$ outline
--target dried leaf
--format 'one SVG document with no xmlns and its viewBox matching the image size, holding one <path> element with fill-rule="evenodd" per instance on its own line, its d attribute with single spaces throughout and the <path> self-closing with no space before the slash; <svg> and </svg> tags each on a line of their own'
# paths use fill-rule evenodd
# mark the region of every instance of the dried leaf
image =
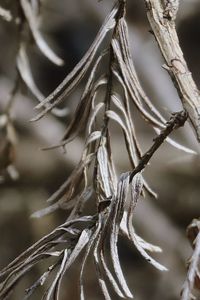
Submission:
<svg viewBox="0 0 200 300">
<path fill-rule="evenodd" d="M 1 279 L 6 276 L 15 269 L 17 268 L 25 261 L 30 257 L 31 258 L 43 249 L 46 244 L 47 246 L 49 242 L 50 247 L 52 247 L 51 244 L 52 241 L 57 239 L 57 238 L 62 236 L 68 228 L 74 224 L 91 222 L 94 218 L 91 216 L 83 216 L 85 217 L 75 218 L 77 219 L 67 221 L 60 226 L 59 226 L 50 233 L 46 235 L 46 236 L 42 238 L 30 247 L 20 255 L 14 260 L 6 267 L 0 272 L 0 277 Z"/>
<path fill-rule="evenodd" d="M 60 103 L 63 99 L 63 98 L 68 96 L 71 92 L 73 89 L 79 82 L 83 77 L 89 68 L 91 64 L 92 63 L 96 53 L 103 40 L 109 31 L 114 28 L 115 22 L 115 16 L 118 10 L 117 6 L 116 5 L 106 19 L 102 26 L 93 43 L 89 49 L 81 60 L 75 67 L 67 76 L 59 86 L 40 104 L 36 107 L 39 108 L 43 107 L 47 103 L 53 102 L 50 107 L 47 108 L 40 114 L 35 118 L 32 120 L 37 120 L 40 118 L 56 105 Z"/>
<path fill-rule="evenodd" d="M 135 246 L 142 256 L 151 264 L 156 268 L 161 271 L 168 271 L 168 269 L 166 267 L 159 263 L 155 260 L 148 254 L 147 253 L 141 244 L 139 240 L 138 242 L 137 235 L 136 237 L 134 233 L 130 228 L 129 230 L 130 238 L 133 242 Z"/>
<path fill-rule="evenodd" d="M 107 117 L 117 122 L 121 127 L 124 131 L 127 131 L 126 125 L 125 124 L 117 113 L 111 110 L 107 110 L 106 113 Z"/>
<path fill-rule="evenodd" d="M 88 137 L 86 143 L 86 147 L 91 143 L 95 141 L 100 138 L 102 134 L 101 131 L 93 131 Z"/>
<path fill-rule="evenodd" d="M 173 139 L 169 137 L 167 137 L 166 140 L 167 142 L 176 148 L 189 154 L 195 154 L 195 155 L 198 153 L 193 150 L 177 142 Z M 153 129 L 155 130 L 157 134 L 160 134 L 160 130 L 156 128 Z"/>
<path fill-rule="evenodd" d="M 24 43 L 20 43 L 20 47 L 18 53 L 16 61 L 18 70 L 19 72 L 21 77 L 34 96 L 38 99 L 37 100 L 41 102 L 45 97 L 44 96 L 38 88 L 35 83 L 33 77 L 31 70 L 31 68 L 26 50 L 26 44 Z M 68 109 L 66 108 L 62 109 L 54 108 L 52 111 L 53 114 L 57 116 L 61 116 L 62 117 L 67 115 L 68 113 Z M 48 107 L 48 102 L 46 106 Z"/>
<path fill-rule="evenodd" d="M 114 212 L 112 218 L 112 222 L 110 238 L 110 246 L 111 256 L 113 267 L 119 283 L 126 297 L 133 298 L 133 296 L 131 292 L 128 287 L 122 271 L 119 258 L 117 245 L 118 239 L 119 231 L 121 220 L 123 213 L 124 207 L 123 207 L 127 197 L 129 186 L 129 178 L 128 174 L 122 174 L 120 178 L 118 185 L 118 189 L 117 196 L 115 203 L 113 203 L 113 208 Z"/>
<path fill-rule="evenodd" d="M 87 125 L 88 120 L 91 110 L 91 106 L 96 96 L 97 91 L 102 85 L 106 84 L 107 81 L 104 76 L 99 79 L 93 87 L 91 86 L 87 93 L 83 93 L 84 97 L 82 97 L 74 115 L 74 117 L 67 128 L 67 129 L 62 139 L 63 143 L 61 144 L 66 144 L 68 139 L 70 138 L 71 139 L 76 135 L 82 130 L 84 130 Z"/>
<path fill-rule="evenodd" d="M 34 12 L 28 0 L 20 0 L 20 3 L 27 21 L 29 25 L 31 31 L 35 41 L 38 47 L 45 56 L 56 65 L 62 65 L 64 64 L 63 60 L 58 57 L 52 50 L 45 41 L 40 32 L 38 26 L 38 22 L 37 18 L 34 14 L 33 12 Z"/>
<path fill-rule="evenodd" d="M 62 206 L 65 201 L 65 203 L 71 200 L 73 196 L 74 189 L 73 187 L 79 184 L 79 183 L 82 179 L 83 171 L 84 173 L 84 168 L 90 164 L 94 157 L 94 155 L 93 154 L 89 154 L 85 156 L 84 152 L 83 155 L 83 156 L 77 167 L 76 167 L 68 178 L 52 196 L 48 198 L 47 202 L 50 203 L 57 201 L 64 195 L 65 195 L 65 199 L 64 202 L 62 201 L 61 200 Z"/>
<path fill-rule="evenodd" d="M 47 300 L 50 300 L 53 295 L 54 300 L 55 299 L 57 299 L 57 298 L 54 293 L 55 293 L 55 290 L 57 285 L 59 281 L 60 279 L 61 281 L 61 276 L 67 262 L 67 261 L 69 254 L 67 249 L 65 249 L 63 255 L 62 261 L 58 271 L 52 283 L 50 288 L 49 288 L 47 293 L 46 294 L 44 298 Z"/>
<path fill-rule="evenodd" d="M 122 55 L 131 79 L 132 79 L 132 84 L 135 88 L 137 90 L 138 94 L 143 101 L 146 106 L 151 110 L 160 121 L 161 123 L 165 124 L 166 122 L 165 118 L 164 118 L 153 104 L 146 95 L 141 85 L 140 84 L 133 62 L 130 52 L 129 38 L 128 35 L 128 28 L 126 22 L 124 18 L 121 18 L 119 22 L 119 41 L 122 52 Z"/>
<path fill-rule="evenodd" d="M 48 278 L 53 269 L 55 268 L 56 264 L 51 266 L 50 266 L 46 272 L 44 272 L 42 276 L 29 288 L 25 291 L 26 293 L 26 295 L 23 300 L 25 300 L 29 299 L 38 287 L 44 285 L 44 284 Z"/>
<path fill-rule="evenodd" d="M 109 110 L 106 112 L 107 117 L 115 121 L 119 124 L 123 131 L 125 139 L 127 151 L 128 151 L 129 157 L 131 163 L 133 168 L 137 165 L 138 161 L 138 159 L 135 147 L 133 140 L 131 136 L 131 134 L 126 125 L 119 115 L 113 111 Z"/>
<path fill-rule="evenodd" d="M 106 80 L 104 76 L 100 78 L 99 79 L 95 84 L 90 91 L 87 92 L 90 94 L 85 94 L 84 99 L 82 96 L 80 102 L 77 107 L 74 116 L 71 121 L 67 127 L 67 128 L 62 139 L 61 143 L 45 148 L 43 148 L 43 150 L 56 149 L 54 148 L 62 147 L 69 143 L 70 142 L 82 131 L 86 128 L 88 120 L 90 115 L 91 107 L 96 97 L 97 91 L 100 87 L 106 83 Z"/>
<path fill-rule="evenodd" d="M 40 101 L 41 101 L 45 98 L 37 87 L 33 79 L 31 68 L 26 51 L 26 45 L 23 43 L 21 43 L 20 46 L 17 58 L 17 66 L 21 77 L 28 87 L 35 97 Z"/>
<path fill-rule="evenodd" d="M 136 140 L 134 139 L 133 138 L 131 128 L 128 115 L 127 114 L 124 107 L 119 99 L 116 95 L 113 95 L 112 98 L 113 102 L 119 109 L 123 114 L 126 126 L 125 125 L 124 132 L 126 139 L 126 144 L 129 155 L 130 160 L 133 168 L 136 166 L 139 160 L 137 149 L 137 148 L 134 142 Z"/>
<path fill-rule="evenodd" d="M 119 297 L 124 298 L 125 298 L 124 294 L 121 291 L 119 285 L 116 281 L 114 277 L 110 271 L 107 265 L 104 257 L 103 250 L 101 250 L 100 253 L 100 261 L 104 271 L 114 290 Z"/>
<path fill-rule="evenodd" d="M 101 102 L 97 104 L 91 111 L 90 117 L 88 123 L 88 133 L 91 133 L 93 124 L 98 113 L 104 106 L 104 104 L 105 103 Z"/>
<path fill-rule="evenodd" d="M 71 253 L 62 263 L 62 268 L 60 268 L 59 272 L 57 275 L 50 288 L 47 295 L 46 300 L 50 300 L 52 294 L 54 294 L 54 299 L 56 299 L 57 300 L 59 295 L 60 283 L 62 279 L 64 274 L 71 265 L 75 260 L 80 253 L 87 244 L 91 236 L 91 230 L 83 230 L 80 236 L 76 245 Z"/>
<path fill-rule="evenodd" d="M 83 274 L 86 262 L 92 247 L 93 247 L 94 243 L 96 243 L 96 240 L 100 232 L 101 228 L 100 224 L 99 223 L 96 229 L 93 234 L 92 234 L 90 239 L 87 245 L 86 249 L 85 254 L 82 261 L 81 266 L 79 281 L 80 285 L 80 300 L 84 300 L 85 298 L 84 294 L 83 279 Z"/>
<path fill-rule="evenodd" d="M 140 173 L 139 173 L 134 176 L 134 177 L 132 181 L 132 189 L 131 187 L 132 201 L 130 202 L 130 206 L 128 210 L 127 219 L 127 227 L 124 232 L 128 232 L 128 236 L 129 238 L 134 244 L 137 249 L 140 253 L 148 262 L 161 271 L 167 271 L 167 268 L 162 265 L 153 259 L 145 250 L 148 247 L 143 247 L 145 243 L 141 243 L 141 239 L 136 235 L 133 226 L 133 212 L 135 208 L 137 202 L 141 193 L 143 184 L 142 177 Z"/>
<path fill-rule="evenodd" d="M 152 244 L 146 241 L 135 233 L 136 238 L 138 242 L 142 247 L 144 249 L 151 252 L 155 252 L 159 253 L 162 252 L 162 249 L 158 246 Z"/>
<path fill-rule="evenodd" d="M 120 75 L 117 71 L 113 71 L 113 73 L 116 77 L 119 82 L 122 86 L 124 93 L 125 104 L 124 107 L 119 99 L 120 103 L 117 100 L 116 104 L 118 107 L 123 113 L 125 117 L 126 125 L 126 126 L 129 131 L 130 136 L 128 139 L 128 135 L 125 133 L 126 142 L 126 146 L 128 151 L 130 161 L 132 165 L 132 168 L 137 165 L 142 156 L 142 154 L 139 143 L 137 138 L 134 124 L 132 118 L 130 110 L 129 99 L 127 90 L 123 80 Z M 146 181 L 144 179 L 144 187 L 149 194 L 155 198 L 157 198 L 157 194 L 153 191 Z"/>
<path fill-rule="evenodd" d="M 161 122 L 149 113 L 143 106 L 141 102 L 140 97 L 137 90 L 133 84 L 129 73 L 128 72 L 127 67 L 124 61 L 123 62 L 123 57 L 121 51 L 119 43 L 116 39 L 112 39 L 112 44 L 113 50 L 117 59 L 123 79 L 131 98 L 139 111 L 146 121 L 147 121 L 154 126 L 158 127 L 159 128 L 164 128 L 164 126 L 162 122 Z"/>
<path fill-rule="evenodd" d="M 54 204 L 43 209 L 35 212 L 31 215 L 31 218 L 40 218 L 52 213 L 58 209 L 59 208 L 59 204 L 57 203 Z"/>
<path fill-rule="evenodd" d="M 100 264 L 99 249 L 100 248 L 101 250 L 102 244 L 102 234 L 103 228 L 102 230 L 103 224 L 103 220 L 100 214 L 99 215 L 98 225 L 97 229 L 98 234 L 96 238 L 94 250 L 94 259 L 99 285 L 104 296 L 105 300 L 111 300 L 111 298 L 107 287 L 106 282 L 104 278 L 104 275 L 101 269 Z"/>
<path fill-rule="evenodd" d="M 44 253 L 40 253 L 32 257 L 30 257 L 25 261 L 17 267 L 12 271 L 10 273 L 4 281 L 2 285 L 1 284 L 0 294 L 0 298 L 3 299 L 5 299 L 2 297 L 5 297 L 10 293 L 17 283 L 27 272 L 33 268 L 33 266 L 41 260 L 48 258 L 52 256 L 59 256 L 60 254 L 60 252 L 42 252 Z"/>
<path fill-rule="evenodd" d="M 129 125 L 131 129 L 132 136 L 134 140 L 135 147 L 137 151 L 138 157 L 141 158 L 142 154 L 139 144 L 138 140 L 137 139 L 135 128 L 132 118 L 131 114 L 129 97 L 127 89 L 125 84 L 121 76 L 118 71 L 113 70 L 113 73 L 116 77 L 118 81 L 121 85 L 123 89 L 124 95 L 124 99 L 126 111 L 128 118 Z"/>
<path fill-rule="evenodd" d="M 112 195 L 111 191 L 110 178 L 108 164 L 108 158 L 107 151 L 104 145 L 103 145 L 99 147 L 97 153 L 97 158 L 100 174 L 99 180 L 100 180 L 101 185 L 107 199 L 109 199 Z"/>
</svg>

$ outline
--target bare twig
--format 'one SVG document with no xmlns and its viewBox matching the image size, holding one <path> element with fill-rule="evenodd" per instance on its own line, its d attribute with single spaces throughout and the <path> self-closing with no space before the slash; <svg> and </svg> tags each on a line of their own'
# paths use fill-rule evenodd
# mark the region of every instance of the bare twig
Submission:
<svg viewBox="0 0 200 300">
<path fill-rule="evenodd" d="M 162 54 L 165 60 L 167 65 L 163 67 L 165 67 L 169 73 L 176 87 L 184 108 L 188 112 L 189 118 L 195 131 L 198 141 L 200 141 L 200 95 L 196 85 L 189 70 L 181 49 L 175 27 L 175 19 L 179 1 L 170 0 L 165 2 L 165 4 L 161 4 L 161 0 L 144 0 L 147 8 L 147 16 L 153 32 L 158 43 Z"/>
<path fill-rule="evenodd" d="M 180 111 L 180 112 L 173 114 L 173 115 L 167 124 L 166 128 L 162 130 L 160 134 L 154 139 L 154 143 L 146 153 L 142 156 L 140 161 L 138 165 L 136 167 L 131 173 L 130 178 L 130 183 L 135 175 L 143 170 L 153 155 L 156 151 L 166 139 L 173 130 L 183 126 L 188 116 L 186 111 Z"/>
</svg>

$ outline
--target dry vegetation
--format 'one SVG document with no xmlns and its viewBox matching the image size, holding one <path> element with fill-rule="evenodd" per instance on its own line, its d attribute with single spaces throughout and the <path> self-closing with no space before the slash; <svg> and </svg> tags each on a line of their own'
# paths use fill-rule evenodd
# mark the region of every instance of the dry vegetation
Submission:
<svg viewBox="0 0 200 300">
<path fill-rule="evenodd" d="M 193 135 L 200 141 L 200 94 L 183 55 L 177 34 L 175 23 L 179 5 L 179 0 L 145 0 L 141 7 L 134 4 L 143 17 L 147 15 L 150 31 L 165 61 L 163 65 L 164 72 L 168 72 L 174 86 L 177 90 L 182 106 L 179 112 L 173 111 L 167 114 L 162 108 L 159 92 L 151 91 L 149 96 L 143 87 L 142 76 L 138 77 L 137 64 L 132 56 L 132 37 L 133 24 L 126 19 L 129 14 L 129 3 L 125 0 L 116 1 L 101 26 L 89 48 L 75 66 L 49 96 L 45 98 L 34 70 L 34 50 L 39 51 L 54 64 L 60 66 L 65 63 L 49 45 L 40 28 L 40 22 L 45 10 L 46 3 L 38 0 L 21 0 L 16 2 L 5 1 L 0 8 L 2 30 L 14 31 L 15 39 L 12 45 L 15 64 L 15 75 L 10 76 L 13 86 L 10 93 L 5 89 L 5 97 L 2 93 L 0 123 L 0 164 L 2 195 L 9 200 L 9 189 L 14 189 L 15 195 L 27 185 L 26 177 L 17 166 L 16 152 L 21 152 L 23 164 L 27 163 L 24 153 L 30 149 L 32 156 L 34 145 L 17 151 L 23 143 L 16 134 L 27 137 L 35 135 L 48 145 L 44 150 L 38 165 L 30 162 L 30 171 L 38 182 L 43 180 L 49 189 L 55 178 L 66 177 L 59 187 L 53 186 L 54 192 L 47 200 L 48 206 L 33 213 L 34 225 L 44 219 L 45 232 L 37 234 L 38 240 L 30 246 L 23 252 L 5 266 L 0 273 L 0 299 L 59 299 L 78 298 L 75 294 L 70 295 L 70 288 L 66 289 L 62 283 L 67 281 L 73 288 L 73 284 L 66 275 L 72 264 L 76 264 L 79 270 L 79 296 L 81 300 L 97 297 L 101 299 L 133 298 L 134 286 L 128 284 L 129 275 L 125 275 L 120 257 L 121 244 L 129 242 L 133 250 L 134 264 L 131 263 L 130 274 L 141 257 L 160 272 L 153 275 L 171 290 L 171 294 L 162 288 L 150 299 L 178 299 L 179 293 L 182 300 L 193 299 L 193 294 L 200 289 L 199 268 L 200 245 L 199 220 L 194 220 L 188 228 L 188 236 L 193 248 L 193 253 L 188 264 L 188 271 L 182 288 L 176 280 L 183 280 L 183 270 L 179 269 L 177 258 L 184 261 L 188 252 L 186 241 L 179 226 L 170 220 L 170 213 L 164 213 L 150 199 L 158 196 L 151 186 L 156 186 L 154 179 L 144 173 L 153 156 L 165 141 L 174 146 L 178 153 L 186 152 L 197 163 L 198 159 L 195 151 L 177 141 L 177 135 L 169 136 L 189 122 L 193 129 L 193 133 L 187 129 L 186 135 Z M 137 233 L 137 228 L 143 226 L 155 235 L 152 240 L 162 243 L 162 239 L 169 243 L 167 263 L 171 267 L 177 268 L 174 278 L 165 279 L 168 275 L 161 275 L 167 268 L 153 257 L 151 253 L 162 252 L 161 248 L 148 242 Z M 38 113 L 31 120 L 31 130 L 27 134 L 24 129 L 33 112 L 31 99 L 25 98 L 28 90 L 39 103 L 34 107 Z M 98 297 L 91 293 L 87 295 L 94 271 L 101 293 Z M 145 197 L 150 206 L 141 219 L 137 210 L 140 200 Z M 25 195 L 26 201 L 42 198 L 39 188 L 37 196 L 33 186 L 31 192 L 27 189 Z M 160 78 L 152 64 L 152 75 L 148 77 L 148 85 L 159 83 Z M 147 31 L 140 18 L 135 25 L 141 36 Z M 138 299 L 146 299 L 148 292 L 148 283 L 141 287 L 143 292 Z M 18 289 L 19 285 L 29 273 L 35 274 L 22 287 Z M 152 62 L 153 55 L 147 46 L 145 57 Z M 142 272 L 145 277 L 144 283 L 148 281 L 149 272 L 145 265 Z M 152 130 L 150 139 L 142 134 L 140 127 L 148 131 Z M 162 160 L 154 159 L 151 165 L 164 165 Z M 112 6 L 104 1 L 94 6 Z M 174 207 L 169 203 L 169 211 L 176 213 Z M 13 117 L 14 111 L 18 122 L 16 127 Z M 172 249 L 176 249 L 177 253 L 173 259 Z M 143 56 L 141 62 L 140 69 L 144 67 Z M 57 214 L 59 222 L 51 216 Z M 93 270 L 88 273 L 87 264 Z M 63 135 L 58 143 L 60 131 Z M 47 171 L 42 173 L 46 165 L 48 165 Z M 191 213 L 191 218 L 199 216 Z M 161 90 L 162 86 L 157 85 L 157 89 Z M 117 156 L 118 146 L 121 153 Z M 19 241 L 14 239 L 13 246 Z M 124 164 L 124 157 L 129 159 Z M 67 167 L 62 167 L 65 160 Z M 18 234 L 12 231 L 11 236 Z M 142 276 L 138 273 L 139 282 Z M 165 98 L 171 97 L 169 92 Z M 49 163 L 53 171 L 51 175 Z M 124 246 L 128 254 L 130 250 Z M 142 142 L 143 137 L 148 141 Z M 195 147 L 194 140 L 191 147 Z M 77 157 L 81 158 L 77 164 Z M 173 99 L 178 100 L 176 95 Z"/>
</svg>

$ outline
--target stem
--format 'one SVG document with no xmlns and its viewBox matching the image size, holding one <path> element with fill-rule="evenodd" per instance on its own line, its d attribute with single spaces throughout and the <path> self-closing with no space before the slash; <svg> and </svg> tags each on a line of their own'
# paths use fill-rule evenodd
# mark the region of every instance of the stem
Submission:
<svg viewBox="0 0 200 300">
<path fill-rule="evenodd" d="M 196 134 L 198 140 L 200 143 L 200 94 L 198 89 L 194 81 L 191 73 L 188 68 L 187 64 L 184 58 L 182 50 L 180 46 L 175 26 L 175 20 L 179 2 L 178 0 L 168 2 L 169 5 L 165 6 L 161 0 L 144 0 L 147 10 L 147 16 L 153 33 L 156 39 L 159 46 L 161 52 L 166 62 L 165 68 L 168 72 L 170 76 L 179 95 L 181 101 L 184 108 L 188 113 L 189 119 Z"/>
<path fill-rule="evenodd" d="M 102 131 L 102 137 L 105 137 L 107 134 L 108 125 L 109 119 L 106 115 L 106 111 L 110 109 L 110 103 L 112 94 L 113 84 L 113 66 L 115 61 L 115 57 L 112 46 L 110 43 L 110 52 L 109 65 L 108 78 L 107 89 L 105 99 L 105 108 L 104 123 Z M 118 12 L 116 15 L 116 24 L 113 31 L 112 38 L 113 40 L 118 34 L 118 30 L 119 20 L 123 17 L 125 16 L 126 10 L 126 0 L 119 0 L 119 7 Z"/>
<path fill-rule="evenodd" d="M 178 128 L 183 126 L 186 120 L 187 120 L 188 114 L 185 110 L 178 112 L 173 114 L 170 120 L 167 122 L 166 127 L 166 128 L 162 130 L 160 134 L 154 139 L 154 143 L 153 144 L 147 152 L 142 156 L 140 161 L 139 163 L 131 173 L 129 182 L 131 183 L 132 180 L 135 175 L 143 170 L 153 155 L 157 150 L 170 134 L 173 130 L 178 129 Z"/>
</svg>

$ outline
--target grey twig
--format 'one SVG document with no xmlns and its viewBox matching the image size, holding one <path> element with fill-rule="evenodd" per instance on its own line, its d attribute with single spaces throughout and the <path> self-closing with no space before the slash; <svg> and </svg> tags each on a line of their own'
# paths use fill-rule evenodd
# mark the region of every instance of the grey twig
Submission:
<svg viewBox="0 0 200 300">
<path fill-rule="evenodd" d="M 153 155 L 156 151 L 166 139 L 170 134 L 173 130 L 183 126 L 188 116 L 187 112 L 185 111 L 179 111 L 181 112 L 174 113 L 171 118 L 167 123 L 167 124 L 166 128 L 162 130 L 160 134 L 154 139 L 154 143 L 153 144 L 147 152 L 142 156 L 140 161 L 138 165 L 136 167 L 131 173 L 130 178 L 130 183 L 135 175 L 143 170 Z"/>
</svg>

